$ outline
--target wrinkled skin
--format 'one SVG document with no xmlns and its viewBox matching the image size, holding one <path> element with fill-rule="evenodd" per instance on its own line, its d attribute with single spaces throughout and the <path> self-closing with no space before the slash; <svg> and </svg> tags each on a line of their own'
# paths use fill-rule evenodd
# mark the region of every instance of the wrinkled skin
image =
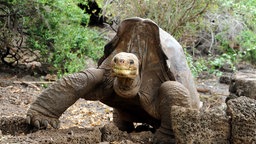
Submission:
<svg viewBox="0 0 256 144">
<path fill-rule="evenodd" d="M 116 126 L 121 130 L 130 132 L 134 130 L 133 122 L 139 122 L 148 124 L 153 126 L 156 130 L 154 143 L 175 143 L 174 136 L 172 131 L 171 116 L 171 106 L 176 105 L 187 107 L 200 108 L 200 102 L 197 94 L 195 88 L 191 73 L 184 58 L 185 57 L 179 44 L 170 36 L 165 34 L 153 21 L 137 18 L 133 18 L 125 20 L 121 23 L 116 36 L 105 46 L 104 55 L 100 60 L 98 68 L 87 69 L 78 73 L 71 74 L 62 78 L 45 90 L 31 105 L 27 113 L 27 122 L 39 128 L 43 128 L 50 124 L 53 128 L 59 128 L 59 118 L 63 112 L 80 98 L 88 100 L 98 100 L 114 108 L 113 120 Z M 168 37 L 171 37 L 171 41 L 168 41 Z"/>
</svg>

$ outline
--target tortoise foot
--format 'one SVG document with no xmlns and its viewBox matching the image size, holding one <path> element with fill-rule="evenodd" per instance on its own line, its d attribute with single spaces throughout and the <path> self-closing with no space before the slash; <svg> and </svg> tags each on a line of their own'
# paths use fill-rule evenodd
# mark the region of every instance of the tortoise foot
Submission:
<svg viewBox="0 0 256 144">
<path fill-rule="evenodd" d="M 156 132 L 154 138 L 154 142 L 152 143 L 157 144 L 174 144 L 176 143 L 174 135 L 172 131 L 167 129 L 161 128 L 159 128 Z"/>
</svg>

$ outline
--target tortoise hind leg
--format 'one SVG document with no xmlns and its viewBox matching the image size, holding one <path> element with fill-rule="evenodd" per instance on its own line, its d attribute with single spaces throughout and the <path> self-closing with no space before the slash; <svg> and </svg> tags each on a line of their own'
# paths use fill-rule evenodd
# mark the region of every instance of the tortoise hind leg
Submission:
<svg viewBox="0 0 256 144">
<path fill-rule="evenodd" d="M 126 119 L 126 114 L 120 110 L 116 109 L 114 109 L 113 112 L 113 121 L 115 125 L 119 128 L 119 130 L 123 131 L 127 131 L 128 133 L 134 131 L 135 128 L 134 127 L 133 122 L 127 121 L 129 119 Z"/>
<path fill-rule="evenodd" d="M 190 97 L 189 92 L 183 85 L 178 82 L 174 81 L 168 81 L 163 83 L 159 89 L 159 99 L 158 103 L 160 119 L 161 119 L 161 124 L 160 128 L 156 131 L 155 138 L 155 143 L 175 143 L 174 133 L 173 133 L 171 121 L 171 108 L 174 104 L 175 105 L 186 107 L 191 107 L 191 101 Z"/>
</svg>

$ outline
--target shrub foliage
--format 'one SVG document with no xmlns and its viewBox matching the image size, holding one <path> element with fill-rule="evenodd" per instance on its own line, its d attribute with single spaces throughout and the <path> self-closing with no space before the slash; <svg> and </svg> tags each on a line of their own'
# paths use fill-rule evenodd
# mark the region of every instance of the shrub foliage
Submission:
<svg viewBox="0 0 256 144">
<path fill-rule="evenodd" d="M 195 75 L 203 71 L 207 71 L 215 73 L 216 69 L 220 68 L 225 64 L 229 64 L 234 70 L 236 64 L 244 60 L 256 64 L 256 0 L 213 0 L 146 0 L 97 0 L 98 4 L 103 9 L 102 14 L 109 22 L 113 22 L 117 24 L 122 20 L 126 18 L 135 16 L 152 19 L 162 28 L 170 33 L 181 42 L 184 48 L 193 48 L 193 53 L 185 49 L 190 66 Z M 59 74 L 70 73 L 77 71 L 85 67 L 85 55 L 96 60 L 100 57 L 105 42 L 96 29 L 87 27 L 90 15 L 84 13 L 84 11 L 78 7 L 78 3 L 86 5 L 88 0 L 10 0 L 5 0 L 0 3 L 0 57 L 2 62 L 11 65 L 16 65 L 21 57 L 21 53 L 24 49 L 34 53 L 37 57 L 37 61 L 51 64 L 58 69 Z M 210 43 L 207 48 L 207 57 L 194 57 L 194 50 L 201 51 L 198 47 L 198 37 Z M 186 43 L 192 40 L 192 44 Z M 36 53 L 40 50 L 40 54 Z"/>
<path fill-rule="evenodd" d="M 2 29 L 0 37 L 1 41 L 1 46 L 0 50 L 1 54 L 1 58 L 7 62 L 6 55 L 11 55 L 17 62 L 18 60 L 19 50 L 23 48 L 32 50 L 39 50 L 41 55 L 40 61 L 52 64 L 53 66 L 57 68 L 60 74 L 75 72 L 84 68 L 85 62 L 85 55 L 87 55 L 95 60 L 101 55 L 103 46 L 105 42 L 99 35 L 99 32 L 92 28 L 81 26 L 81 23 L 88 23 L 89 15 L 85 14 L 83 10 L 78 7 L 78 3 L 85 3 L 87 2 L 76 0 L 29 0 L 25 1 L 21 0 L 15 0 L 11 1 L 0 3 L 1 8 L 0 13 L 0 26 Z M 15 40 L 20 39 L 22 40 Z"/>
<path fill-rule="evenodd" d="M 210 0 L 157 0 L 135 0 L 137 1 L 131 0 L 108 0 L 105 4 L 103 14 L 105 14 L 110 20 L 114 20 L 118 23 L 125 18 L 138 16 L 137 17 L 149 18 L 154 21 L 165 30 L 177 37 L 183 32 L 185 26 L 190 22 L 194 22 L 205 13 L 209 5 Z"/>
</svg>

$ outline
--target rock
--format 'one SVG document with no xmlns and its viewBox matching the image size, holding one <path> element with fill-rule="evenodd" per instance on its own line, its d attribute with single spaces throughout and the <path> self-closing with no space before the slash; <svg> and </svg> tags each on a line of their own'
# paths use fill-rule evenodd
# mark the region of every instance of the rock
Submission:
<svg viewBox="0 0 256 144">
<path fill-rule="evenodd" d="M 153 143 L 153 139 L 154 135 L 152 132 L 148 131 L 145 131 L 141 132 L 134 132 L 130 133 L 131 141 L 135 143 Z"/>
<path fill-rule="evenodd" d="M 222 74 L 224 75 L 220 76 L 219 81 L 220 83 L 227 84 L 229 85 L 231 82 L 231 73 L 224 73 Z"/>
<path fill-rule="evenodd" d="M 84 129 L 86 128 L 70 127 L 72 128 L 64 129 L 57 129 L 41 130 L 35 133 L 25 136 L 26 137 L 28 137 L 35 141 L 39 143 L 54 143 L 58 144 L 58 143 L 77 144 L 87 144 L 100 143 L 101 141 L 101 133 L 99 129 L 100 128 L 90 128 Z"/>
<path fill-rule="evenodd" d="M 242 62 L 239 62 L 236 66 L 237 70 L 241 71 L 242 70 L 251 70 L 255 69 L 255 66 L 252 64 L 248 62 L 244 62 L 246 61 Z"/>
<path fill-rule="evenodd" d="M 111 123 L 104 125 L 105 126 L 101 129 L 102 135 L 102 141 L 114 143 L 117 142 L 126 144 L 135 143 L 152 143 L 153 141 L 154 134 L 153 133 L 149 131 L 135 132 L 128 133 L 123 131 L 121 131 L 112 123 Z"/>
<path fill-rule="evenodd" d="M 128 139 L 130 139 L 130 137 L 128 133 L 126 132 L 121 131 L 112 123 L 111 123 L 104 125 L 104 126 L 101 130 L 102 136 L 102 140 L 105 141 L 112 142 L 116 141 L 120 141 Z"/>
<path fill-rule="evenodd" d="M 47 74 L 44 78 L 44 80 L 49 81 L 57 81 L 58 77 L 57 75 L 53 74 Z"/>
<path fill-rule="evenodd" d="M 232 76 L 230 85 L 229 90 L 231 94 L 231 95 L 235 95 L 239 97 L 240 96 L 245 96 L 254 99 L 256 99 L 256 72 L 254 71 L 239 71 Z"/>
<path fill-rule="evenodd" d="M 0 120 L 0 130 L 3 135 L 9 135 L 7 134 L 14 135 L 18 135 L 23 133 L 26 134 L 33 132 L 34 132 L 37 130 L 35 129 L 26 123 L 25 119 L 22 117 L 15 116 L 13 117 L 8 118 L 6 117 L 1 117 Z"/>
<path fill-rule="evenodd" d="M 136 132 L 129 133 L 118 130 L 118 129 L 113 123 L 107 124 L 103 127 L 83 128 L 74 127 L 70 127 L 66 129 L 54 129 L 50 128 L 39 130 L 35 128 L 30 126 L 25 122 L 25 118 L 21 117 L 4 117 L 0 119 L 0 144 L 5 143 L 29 143 L 42 144 L 40 143 L 49 144 L 51 143 L 56 144 L 62 143 L 71 144 L 93 144 L 97 143 L 106 144 L 123 144 L 146 143 L 152 143 L 153 139 L 153 135 L 150 131 Z"/>
<path fill-rule="evenodd" d="M 227 104 L 228 105 L 227 112 L 231 117 L 231 132 L 232 134 L 231 139 L 231 143 L 238 144 L 244 143 L 248 144 L 252 144 L 256 143 L 256 100 L 248 98 L 248 97 L 241 96 L 241 97 L 234 99 L 228 101 Z"/>
<path fill-rule="evenodd" d="M 230 132 L 229 117 L 222 113 L 210 112 L 205 111 L 205 112 L 178 106 L 173 106 L 172 109 L 172 125 L 177 143 L 181 144 L 192 143 L 200 143 L 204 144 L 205 142 L 215 144 L 228 144 L 229 142 Z"/>
<path fill-rule="evenodd" d="M 40 143 L 47 144 L 58 144 L 62 143 L 71 144 L 81 144 L 81 143 L 85 144 L 89 144 L 100 143 L 101 141 L 101 133 L 99 129 L 99 128 L 88 129 L 73 127 L 72 127 L 68 129 L 56 129 L 40 130 L 34 133 L 25 134 L 13 135 L 6 135 L 0 136 L 0 143 L 24 143 L 42 144 Z"/>
<path fill-rule="evenodd" d="M 32 61 L 32 62 L 25 63 L 26 68 L 28 69 L 32 69 L 32 70 L 36 68 L 36 67 L 40 67 L 39 68 L 43 65 L 41 63 L 36 61 Z"/>
<path fill-rule="evenodd" d="M 97 63 L 92 59 L 86 56 L 85 57 L 85 62 L 86 68 L 96 68 L 97 67 Z"/>
<path fill-rule="evenodd" d="M 234 70 L 233 71 L 233 66 L 231 64 L 225 63 L 220 67 L 220 71 L 225 72 L 233 72 Z"/>
</svg>

